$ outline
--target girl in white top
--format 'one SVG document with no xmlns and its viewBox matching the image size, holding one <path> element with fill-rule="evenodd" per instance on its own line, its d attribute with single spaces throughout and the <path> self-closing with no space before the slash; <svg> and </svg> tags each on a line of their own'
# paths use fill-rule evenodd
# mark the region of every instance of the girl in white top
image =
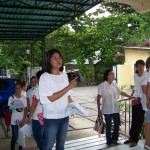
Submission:
<svg viewBox="0 0 150 150">
<path fill-rule="evenodd" d="M 30 124 L 32 119 L 32 126 L 33 136 L 39 149 L 41 150 L 43 149 L 44 133 L 44 128 L 43 123 L 40 122 L 39 117 L 38 117 L 41 112 L 41 115 L 43 111 L 42 110 L 42 106 L 40 102 L 39 93 L 39 87 L 38 85 L 36 86 L 33 88 L 32 87 L 31 93 L 32 99 L 32 103 L 29 116 L 27 123 Z M 38 81 L 40 77 L 44 72 L 45 71 L 38 71 L 36 75 L 37 79 Z M 38 133 L 37 131 L 38 129 Z"/>
<path fill-rule="evenodd" d="M 120 90 L 115 82 L 113 82 L 114 80 L 114 73 L 112 69 L 108 69 L 104 74 L 104 82 L 103 82 L 99 85 L 98 92 L 97 101 L 98 111 L 98 115 L 99 117 L 102 116 L 103 113 L 105 117 L 106 127 L 106 137 L 107 143 L 108 145 L 113 144 L 117 144 L 119 133 L 120 120 L 119 109 L 116 98 L 118 94 L 119 95 L 120 94 L 127 97 L 132 98 L 131 96 L 125 93 Z M 112 134 L 111 133 L 111 122 L 113 118 L 114 124 L 114 130 Z M 100 109 L 100 100 L 102 97 L 102 112 Z"/>
<path fill-rule="evenodd" d="M 146 92 L 147 98 L 147 106 L 146 117 L 145 132 L 145 142 L 146 140 L 145 147 L 148 149 L 150 149 L 150 57 L 148 57 L 146 61 L 146 67 L 148 71 L 147 80 Z"/>
<path fill-rule="evenodd" d="M 147 72 L 144 72 L 145 66 L 145 62 L 142 60 L 137 60 L 135 63 L 135 69 L 136 71 L 134 75 L 134 90 L 133 90 L 131 95 L 134 95 L 135 98 L 132 101 L 132 117 L 131 126 L 129 134 L 130 135 L 129 139 L 124 142 L 124 144 L 128 144 L 131 143 L 130 147 L 132 147 L 136 146 L 139 140 L 139 136 L 141 132 L 143 125 L 145 116 L 146 104 L 146 99 L 142 97 L 144 96 L 142 95 L 146 95 L 142 92 L 146 91 L 147 77 Z"/>
<path fill-rule="evenodd" d="M 46 71 L 40 78 L 39 85 L 39 89 L 40 101 L 43 107 L 44 127 L 45 131 L 43 132 L 45 133 L 43 150 L 51 150 L 54 144 L 56 138 L 56 150 L 63 150 L 64 148 L 65 141 L 68 127 L 69 117 L 68 105 L 68 101 L 71 102 L 72 100 L 70 96 L 71 92 L 70 90 L 74 87 L 77 83 L 75 79 L 69 83 L 67 75 L 63 72 L 62 74 L 63 68 L 62 56 L 59 50 L 53 49 L 47 52 L 46 65 Z"/>
<path fill-rule="evenodd" d="M 21 84 L 17 83 L 15 86 L 15 95 L 9 97 L 8 104 L 8 105 L 12 111 L 11 122 L 12 133 L 11 146 L 11 150 L 15 150 L 15 146 L 18 136 L 18 125 L 22 127 L 24 125 L 26 117 L 26 113 L 27 113 L 26 109 L 27 105 L 27 101 L 25 97 L 21 95 L 22 87 L 21 89 Z M 23 108 L 19 109 L 21 108 L 18 109 L 14 104 L 14 102 L 15 102 L 18 101 L 20 102 L 20 100 L 23 104 Z M 22 148 L 23 147 L 19 146 L 19 150 L 22 150 Z"/>
<path fill-rule="evenodd" d="M 27 94 L 27 106 L 28 114 L 26 115 L 30 116 L 29 115 L 32 103 L 32 99 L 35 87 L 36 89 L 38 85 L 38 81 L 36 76 L 32 76 L 30 80 L 31 84 L 31 88 L 29 89 L 28 90 L 26 96 Z"/>
</svg>

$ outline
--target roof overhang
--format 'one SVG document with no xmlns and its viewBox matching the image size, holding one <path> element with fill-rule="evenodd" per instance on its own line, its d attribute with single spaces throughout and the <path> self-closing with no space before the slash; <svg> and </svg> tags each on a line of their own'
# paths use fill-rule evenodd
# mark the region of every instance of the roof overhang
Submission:
<svg viewBox="0 0 150 150">
<path fill-rule="evenodd" d="M 0 40 L 36 40 L 42 38 L 75 18 L 79 16 L 94 6 L 103 1 L 101 0 L 1 0 L 0 3 Z"/>
<path fill-rule="evenodd" d="M 113 48 L 118 49 L 131 50 L 140 50 L 150 52 L 150 47 L 135 47 L 121 46 L 113 46 Z"/>
</svg>

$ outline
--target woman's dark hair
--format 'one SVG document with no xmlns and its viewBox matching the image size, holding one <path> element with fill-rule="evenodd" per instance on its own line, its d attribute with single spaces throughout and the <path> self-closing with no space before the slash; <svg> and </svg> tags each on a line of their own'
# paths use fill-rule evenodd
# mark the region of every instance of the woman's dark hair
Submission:
<svg viewBox="0 0 150 150">
<path fill-rule="evenodd" d="M 62 55 L 58 49 L 52 49 L 48 51 L 46 55 L 45 62 L 45 68 L 46 72 L 51 73 L 52 73 L 52 65 L 50 64 L 50 60 L 52 56 L 56 53 L 58 53 L 62 59 L 63 61 L 63 59 Z M 61 73 L 63 70 L 63 64 L 60 69 Z"/>
<path fill-rule="evenodd" d="M 19 85 L 22 89 L 22 83 L 21 82 L 17 82 L 15 85 L 15 87 Z"/>
<path fill-rule="evenodd" d="M 138 65 L 142 65 L 145 66 L 145 62 L 142 60 L 137 60 L 135 64 L 136 68 Z M 138 73 L 137 68 L 135 72 L 136 73 Z"/>
<path fill-rule="evenodd" d="M 23 81 L 22 83 L 22 87 L 26 86 L 27 85 L 27 81 Z"/>
<path fill-rule="evenodd" d="M 31 82 L 32 79 L 36 79 L 36 76 L 32 76 L 30 80 Z"/>
<path fill-rule="evenodd" d="M 150 65 L 150 57 L 148 57 L 146 61 L 146 69 L 149 69 Z"/>
<path fill-rule="evenodd" d="M 113 71 L 113 69 L 109 69 L 107 70 L 106 70 L 103 77 L 103 81 L 108 81 L 108 77 L 109 73 Z"/>
<path fill-rule="evenodd" d="M 145 67 L 145 62 L 142 60 L 137 60 L 135 64 L 136 68 L 138 65 L 144 65 Z"/>
<path fill-rule="evenodd" d="M 39 81 L 40 77 L 44 72 L 45 71 L 41 70 L 36 73 L 36 77 L 37 77 Z"/>
</svg>

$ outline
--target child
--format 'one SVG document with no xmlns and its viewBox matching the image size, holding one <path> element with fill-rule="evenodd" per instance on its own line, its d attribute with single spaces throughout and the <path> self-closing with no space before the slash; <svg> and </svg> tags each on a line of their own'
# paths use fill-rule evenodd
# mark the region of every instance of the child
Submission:
<svg viewBox="0 0 150 150">
<path fill-rule="evenodd" d="M 8 104 L 9 107 L 12 112 L 11 121 L 12 134 L 11 145 L 11 150 L 15 150 L 15 145 L 18 138 L 18 127 L 19 129 L 18 125 L 20 125 L 22 127 L 24 125 L 26 117 L 26 113 L 27 101 L 25 97 L 21 95 L 22 87 L 21 89 L 21 84 L 17 83 L 15 86 L 15 95 L 9 97 Z M 20 100 L 23 104 L 23 108 L 17 108 L 16 104 L 15 103 L 16 101 L 20 102 Z M 19 150 L 22 150 L 22 146 L 19 146 Z"/>
</svg>

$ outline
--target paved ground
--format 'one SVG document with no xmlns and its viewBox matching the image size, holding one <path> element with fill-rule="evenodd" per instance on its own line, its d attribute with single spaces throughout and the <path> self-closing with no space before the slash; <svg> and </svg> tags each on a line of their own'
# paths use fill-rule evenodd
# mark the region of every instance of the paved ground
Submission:
<svg viewBox="0 0 150 150">
<path fill-rule="evenodd" d="M 82 117 L 78 115 L 73 116 L 75 117 L 70 118 L 69 125 L 69 127 L 67 137 L 67 141 L 82 138 L 93 136 L 97 135 L 97 134 L 93 129 L 94 123 L 96 119 L 97 115 L 97 106 L 96 102 L 97 90 L 97 86 L 94 86 L 90 87 L 79 87 L 75 88 L 73 93 L 72 96 L 73 100 L 77 101 L 78 102 L 89 112 L 89 116 L 87 117 Z M 0 125 L 0 150 L 9 150 L 10 145 L 10 141 L 11 133 L 7 134 L 4 129 L 4 121 L 5 120 L 1 119 Z M 35 147 L 35 143 L 33 139 L 31 138 L 26 138 L 26 143 L 27 147 Z"/>
</svg>

